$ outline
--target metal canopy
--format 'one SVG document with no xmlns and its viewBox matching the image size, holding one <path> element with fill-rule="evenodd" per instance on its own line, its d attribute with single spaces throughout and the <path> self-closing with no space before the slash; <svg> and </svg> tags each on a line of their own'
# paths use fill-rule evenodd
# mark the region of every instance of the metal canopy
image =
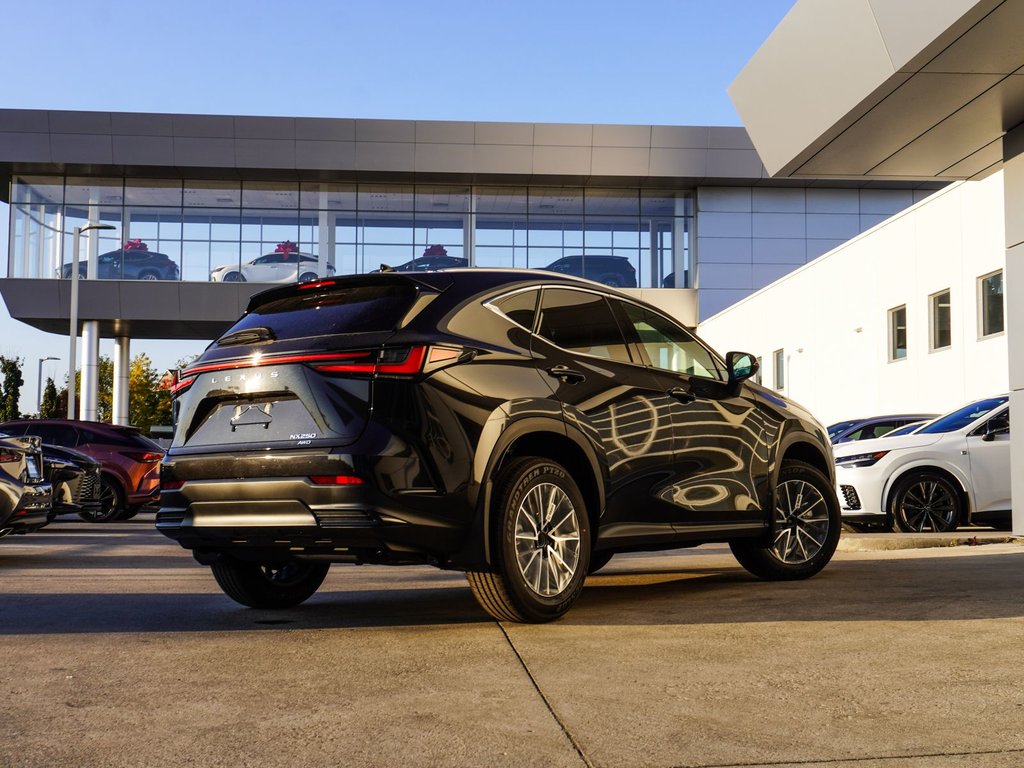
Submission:
<svg viewBox="0 0 1024 768">
<path fill-rule="evenodd" d="M 770 174 L 784 176 L 950 179 L 981 177 L 999 168 L 1002 160 L 1001 137 L 1024 120 L 1024 0 L 806 0 L 799 1 L 728 89 Z"/>
</svg>

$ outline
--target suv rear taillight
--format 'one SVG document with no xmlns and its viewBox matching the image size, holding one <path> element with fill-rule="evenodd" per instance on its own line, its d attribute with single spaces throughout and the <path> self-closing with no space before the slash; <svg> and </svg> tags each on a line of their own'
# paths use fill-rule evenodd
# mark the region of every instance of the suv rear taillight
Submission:
<svg viewBox="0 0 1024 768">
<path fill-rule="evenodd" d="M 461 348 L 442 346 L 413 346 L 411 347 L 387 347 L 380 350 L 375 362 L 344 362 L 317 364 L 313 366 L 316 370 L 329 373 L 364 373 L 387 376 L 409 376 L 424 372 L 431 372 L 460 362 L 468 355 L 467 351 Z"/>
</svg>

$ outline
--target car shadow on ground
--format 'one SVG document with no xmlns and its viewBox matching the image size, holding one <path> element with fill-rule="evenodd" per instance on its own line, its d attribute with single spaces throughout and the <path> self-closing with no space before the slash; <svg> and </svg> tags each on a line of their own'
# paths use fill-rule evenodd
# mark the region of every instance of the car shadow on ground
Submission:
<svg viewBox="0 0 1024 768">
<path fill-rule="evenodd" d="M 902 560 L 836 560 L 819 577 L 799 582 L 765 582 L 754 579 L 737 567 L 662 568 L 645 558 L 633 569 L 627 559 L 590 578 L 577 605 L 559 622 L 569 625 L 692 625 L 724 623 L 971 620 L 1024 617 L 1024 583 L 1017 576 L 1024 562 L 1024 550 L 981 557 L 918 557 Z M 309 602 L 293 609 L 272 611 L 242 608 L 219 593 L 159 592 L 111 593 L 25 593 L 0 595 L 0 635 L 103 633 L 224 632 L 242 631 L 491 624 L 458 574 L 424 573 L 422 586 L 396 572 L 396 588 L 337 590 L 343 579 L 334 577 Z M 135 585 L 141 591 L 154 581 Z"/>
</svg>

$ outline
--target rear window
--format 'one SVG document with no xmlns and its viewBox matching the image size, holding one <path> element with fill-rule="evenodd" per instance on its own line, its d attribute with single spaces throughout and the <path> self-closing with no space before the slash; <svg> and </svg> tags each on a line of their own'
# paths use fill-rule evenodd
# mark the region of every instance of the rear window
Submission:
<svg viewBox="0 0 1024 768">
<path fill-rule="evenodd" d="M 311 336 L 376 332 L 392 330 L 409 310 L 416 296 L 416 288 L 410 284 L 387 284 L 379 285 L 354 286 L 326 293 L 318 292 L 293 294 L 264 304 L 242 317 L 224 336 L 251 328 L 269 328 L 278 340 Z"/>
</svg>

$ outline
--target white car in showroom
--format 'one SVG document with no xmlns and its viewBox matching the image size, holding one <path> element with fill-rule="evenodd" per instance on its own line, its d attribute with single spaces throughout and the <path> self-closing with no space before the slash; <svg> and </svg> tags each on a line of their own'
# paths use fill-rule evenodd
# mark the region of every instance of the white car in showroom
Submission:
<svg viewBox="0 0 1024 768">
<path fill-rule="evenodd" d="M 835 445 L 837 487 L 844 523 L 895 526 L 905 532 L 949 532 L 962 524 L 975 523 L 1009 530 L 1010 524 L 1010 436 L 1008 395 L 975 401 L 924 425 L 911 434 Z"/>
<path fill-rule="evenodd" d="M 325 265 L 325 274 L 320 274 L 318 257 L 293 250 L 279 250 L 266 254 L 244 264 L 235 264 L 220 266 L 210 272 L 210 281 L 223 282 L 290 283 L 334 275 L 334 267 L 329 264 Z"/>
</svg>

